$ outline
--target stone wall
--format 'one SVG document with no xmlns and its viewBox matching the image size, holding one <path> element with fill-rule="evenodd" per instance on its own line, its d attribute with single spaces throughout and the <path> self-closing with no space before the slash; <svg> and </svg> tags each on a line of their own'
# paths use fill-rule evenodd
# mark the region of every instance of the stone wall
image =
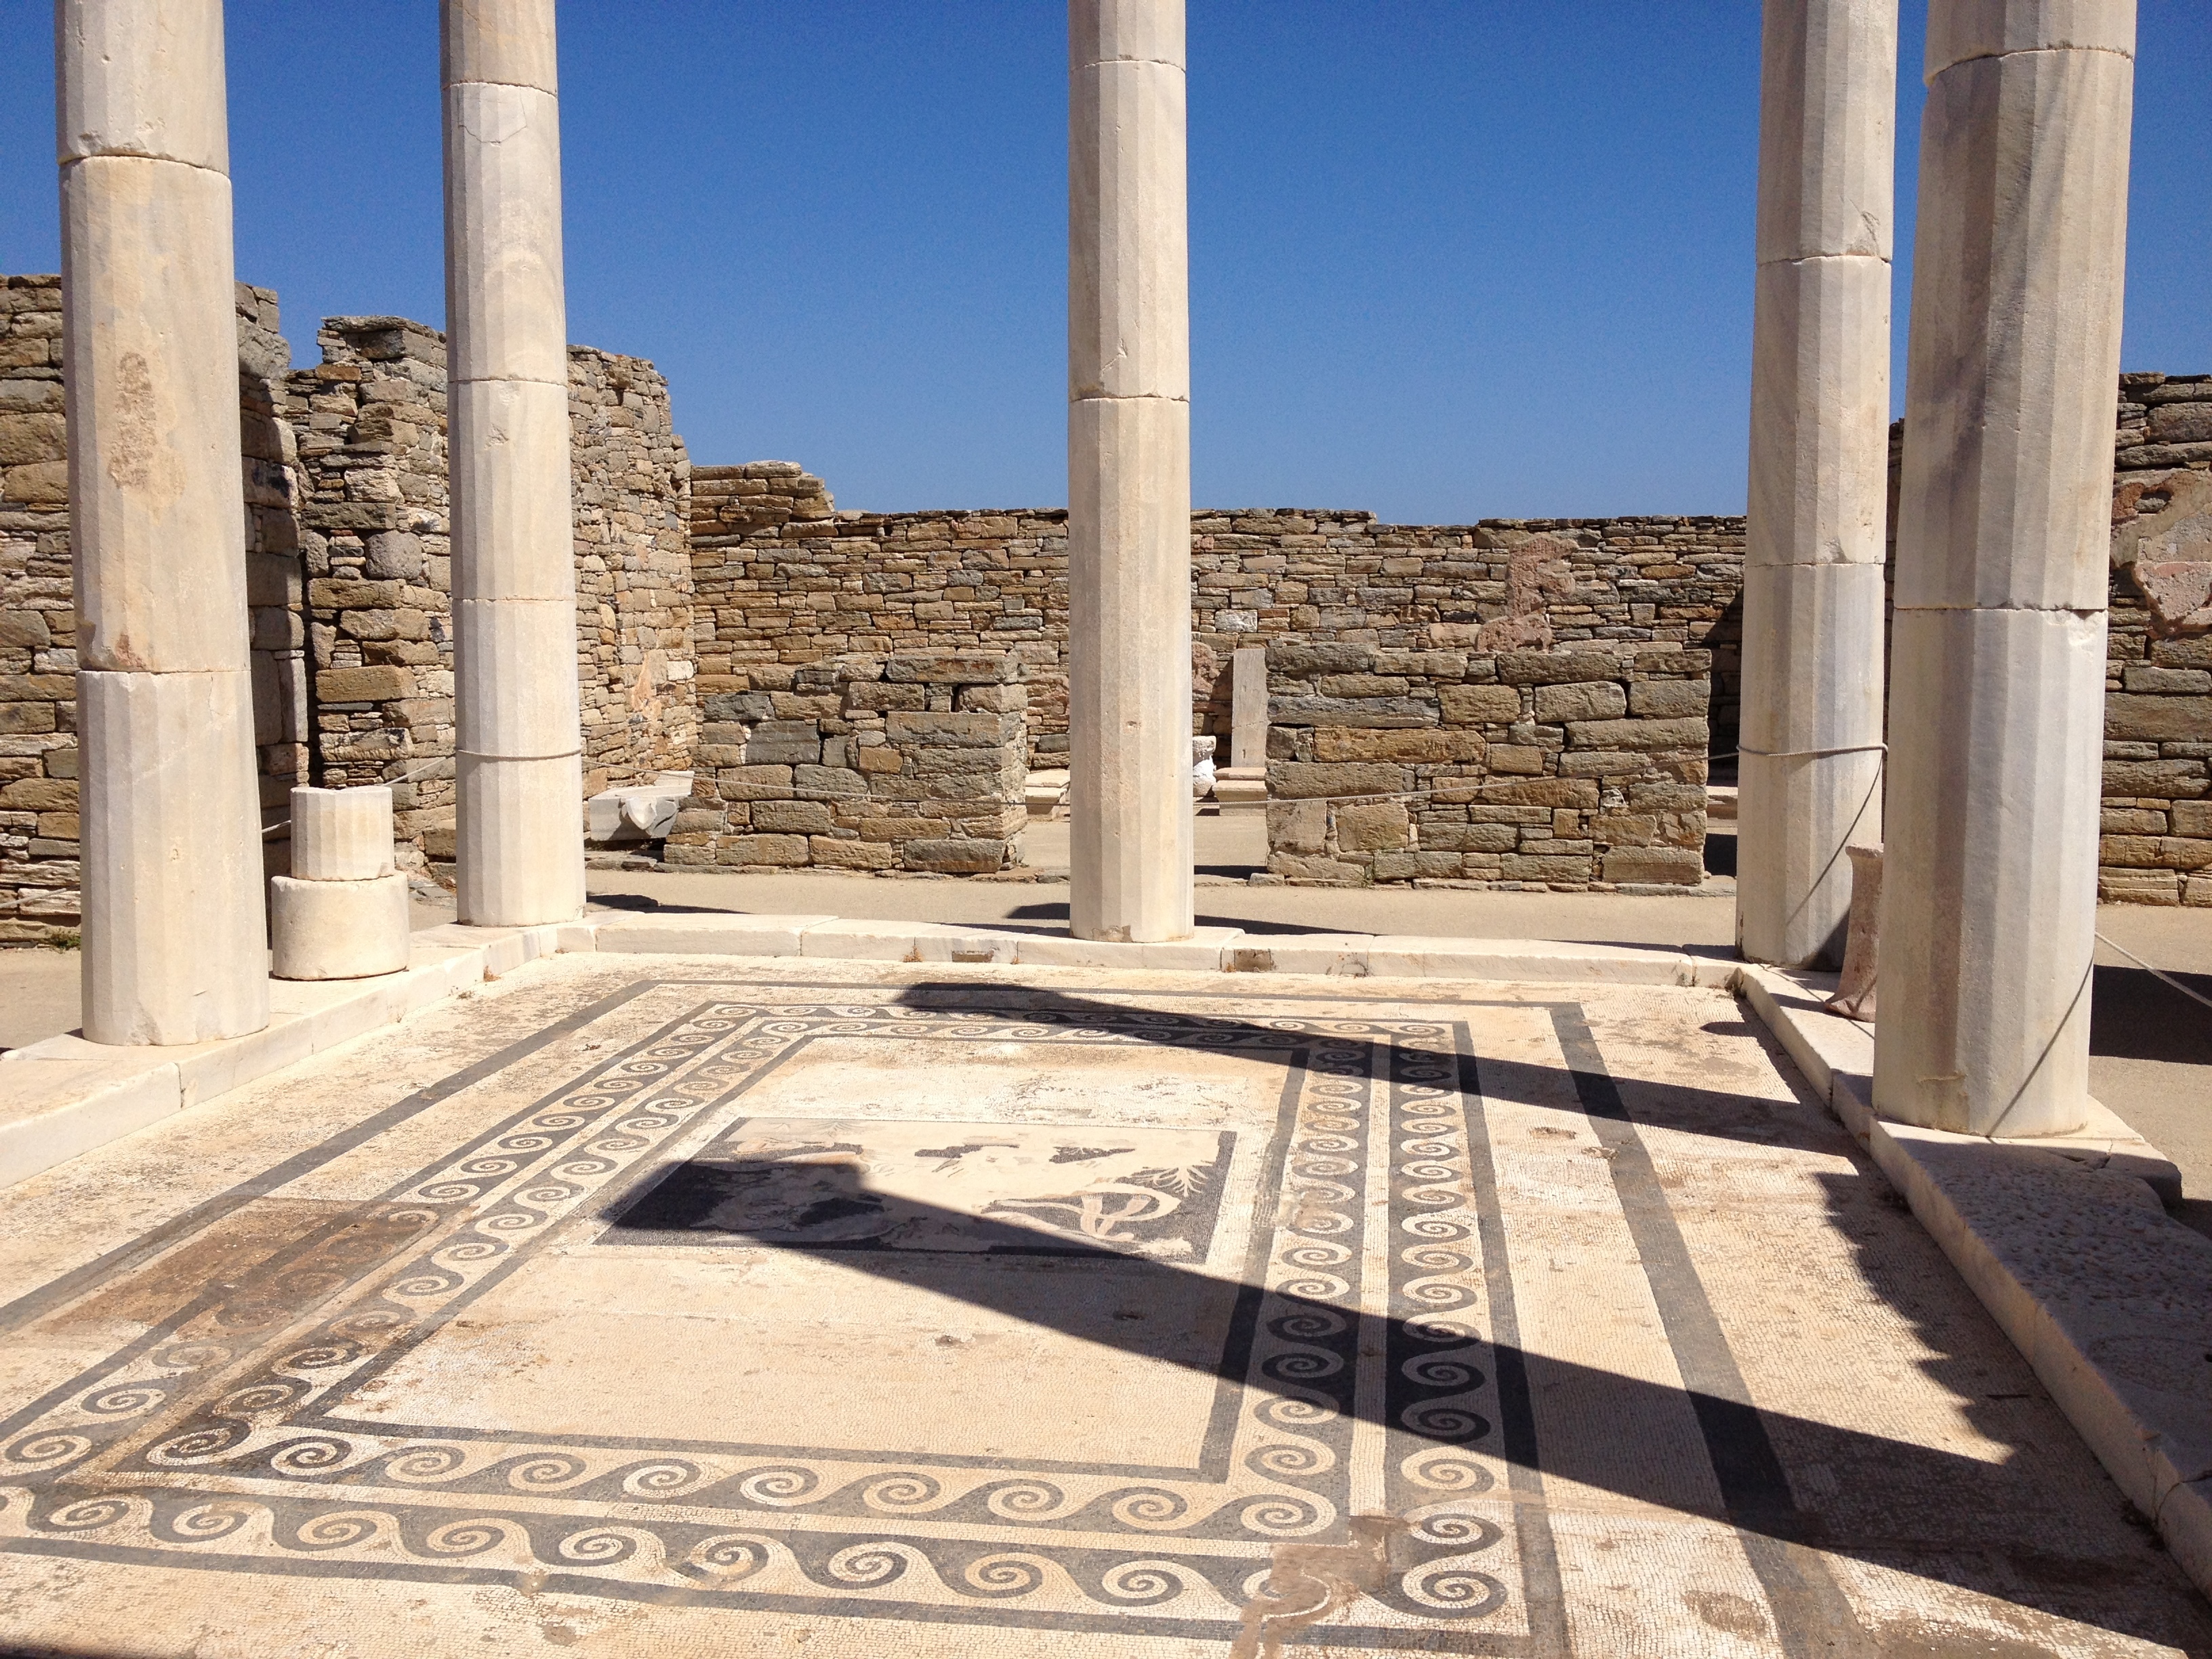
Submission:
<svg viewBox="0 0 2212 1659">
<path fill-rule="evenodd" d="M 80 918 L 75 612 L 68 501 L 60 280 L 54 275 L 0 277 L 0 944 L 51 943 L 74 936 Z M 287 793 L 301 773 L 306 735 L 296 489 L 290 430 L 276 412 L 289 350 L 279 331 L 276 295 L 241 283 L 236 291 L 243 474 L 255 732 L 264 823 L 279 827 L 270 857 L 281 860 Z"/>
<path fill-rule="evenodd" d="M 2212 906 L 2212 376 L 2124 375 L 2117 449 L 2100 885 L 2105 900 Z"/>
<path fill-rule="evenodd" d="M 1702 881 L 1712 654 L 1702 649 L 1572 645 L 1545 649 L 1466 648 L 1458 623 L 1433 624 L 1426 649 L 1348 644 L 1270 644 L 1269 869 L 1291 883 L 1505 886 L 1558 890 L 1692 885 Z"/>
<path fill-rule="evenodd" d="M 397 834 L 416 863 L 451 857 L 453 732 L 444 337 L 423 325 L 398 318 L 337 318 L 318 331 L 323 362 L 290 377 L 288 413 L 297 428 L 307 488 L 303 509 L 319 781 L 331 787 L 382 781 L 393 785 Z M 658 770 L 686 769 L 698 737 L 693 658 L 687 453 L 672 429 L 665 380 L 644 360 L 571 346 L 569 358 L 580 702 L 586 792 L 650 780 Z"/>
<path fill-rule="evenodd" d="M 705 696 L 695 792 L 678 813 L 665 846 L 669 866 L 769 870 L 802 866 L 953 874 L 990 873 L 1018 865 L 1027 761 L 1026 693 L 1011 653 L 976 651 L 843 657 L 798 666 L 764 662 L 715 678 L 719 688 Z"/>
<path fill-rule="evenodd" d="M 1358 512 L 1270 509 L 1193 514 L 1194 731 L 1229 734 L 1231 655 L 1237 647 L 1279 641 L 1415 648 L 1441 623 L 1465 644 L 1482 635 L 1492 647 L 1589 641 L 1708 649 L 1715 655 L 1712 722 L 1719 747 L 1733 750 L 1739 700 L 1741 520 L 1718 517 L 1493 521 L 1463 526 L 1391 526 Z M 878 514 L 838 511 L 822 481 L 787 462 L 696 471 L 692 526 L 701 674 L 712 678 L 753 662 L 808 663 L 844 652 L 993 647 L 1016 651 L 1031 692 L 1032 742 L 1042 754 L 1066 749 L 1066 529 L 1064 509 L 1019 509 Z"/>
</svg>

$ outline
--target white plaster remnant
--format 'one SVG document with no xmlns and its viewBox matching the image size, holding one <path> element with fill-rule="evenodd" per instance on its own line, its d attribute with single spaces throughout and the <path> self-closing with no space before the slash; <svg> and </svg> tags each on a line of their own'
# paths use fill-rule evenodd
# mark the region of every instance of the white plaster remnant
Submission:
<svg viewBox="0 0 2212 1659">
<path fill-rule="evenodd" d="M 1898 12 L 1896 0 L 1767 0 L 1765 10 L 1750 479 L 1744 591 L 1744 689 L 1741 731 L 1737 924 L 1739 947 L 1753 961 L 1832 966 L 1841 957 L 1851 887 L 1846 848 L 1881 842 L 1883 577 L 1889 393 L 1892 179 Z"/>
<path fill-rule="evenodd" d="M 1929 1128 L 2008 1137 L 2065 1134 L 2085 1122 L 2102 739 L 2114 386 L 2118 367 L 2136 9 L 2130 0 L 1936 0 L 1930 11 L 1893 642 L 1888 817 L 1881 933 L 1883 1018 L 1877 1026 L 1873 1103 L 1883 1116 Z"/>
<path fill-rule="evenodd" d="M 218 0 L 64 0 L 56 11 L 70 498 L 76 571 L 82 773 L 83 1031 L 98 1044 L 185 1044 L 258 1032 L 269 1019 L 251 694 L 222 9 Z"/>
<path fill-rule="evenodd" d="M 1194 927 L 1192 788 L 1188 240 L 1182 0 L 1070 0 L 1069 681 L 1072 933 L 1082 939 L 1157 942 L 1188 938 Z"/>
<path fill-rule="evenodd" d="M 442 15 L 455 653 L 458 916 L 468 925 L 527 927 L 579 916 L 583 902 L 581 742 L 578 702 L 557 94 L 553 0 L 443 0 Z"/>
</svg>

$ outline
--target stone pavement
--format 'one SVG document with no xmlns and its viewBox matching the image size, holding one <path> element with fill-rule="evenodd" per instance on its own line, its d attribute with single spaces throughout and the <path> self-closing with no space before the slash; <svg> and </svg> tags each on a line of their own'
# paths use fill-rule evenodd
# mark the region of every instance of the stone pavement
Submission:
<svg viewBox="0 0 2212 1659">
<path fill-rule="evenodd" d="M 1722 991 L 1269 979 L 1224 991 L 1220 975 L 589 955 L 548 960 L 0 1193 L 0 1650 L 63 1654 L 673 1653 L 1259 1655 L 1290 1653 L 2094 1655 L 2212 1651 L 2212 1617 L 1890 1189 Z"/>
</svg>

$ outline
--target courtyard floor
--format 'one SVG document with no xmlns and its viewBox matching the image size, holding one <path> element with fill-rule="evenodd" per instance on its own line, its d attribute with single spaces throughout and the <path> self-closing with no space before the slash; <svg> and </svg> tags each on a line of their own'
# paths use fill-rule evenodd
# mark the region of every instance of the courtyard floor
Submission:
<svg viewBox="0 0 2212 1659">
<path fill-rule="evenodd" d="M 585 954 L 555 958 L 0 1192 L 0 1651 L 57 1655 L 680 1654 L 1261 1656 L 1394 1651 L 1547 1656 L 2212 1654 L 2212 1615 L 1909 1212 L 1723 991 L 1221 976 Z"/>
</svg>

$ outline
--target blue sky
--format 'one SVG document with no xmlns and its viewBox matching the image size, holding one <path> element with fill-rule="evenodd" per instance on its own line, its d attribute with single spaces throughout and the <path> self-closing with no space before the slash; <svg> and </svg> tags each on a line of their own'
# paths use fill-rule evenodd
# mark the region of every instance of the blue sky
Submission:
<svg viewBox="0 0 2212 1659">
<path fill-rule="evenodd" d="M 1397 521 L 1639 512 L 1741 512 L 1744 499 L 1757 88 L 1757 0 L 1189 0 L 1194 491 L 1200 503 L 1366 507 Z M 825 476 L 842 506 L 887 509 L 1064 501 L 1065 40 L 1056 0 L 562 0 L 569 330 L 574 339 L 651 357 L 672 380 L 678 426 L 700 463 L 792 459 Z M 442 319 L 435 0 L 228 0 L 229 66 L 240 274 L 280 290 L 296 362 L 315 362 L 314 319 L 348 312 Z M 2131 214 L 2127 366 L 2212 371 L 2212 8 L 2201 0 L 2142 0 Z M 0 270 L 57 269 L 50 4 L 0 0 Z M 1901 76 L 1899 398 L 1920 85 Z M 1916 71 L 1925 0 L 1905 0 L 1905 64 Z"/>
</svg>

